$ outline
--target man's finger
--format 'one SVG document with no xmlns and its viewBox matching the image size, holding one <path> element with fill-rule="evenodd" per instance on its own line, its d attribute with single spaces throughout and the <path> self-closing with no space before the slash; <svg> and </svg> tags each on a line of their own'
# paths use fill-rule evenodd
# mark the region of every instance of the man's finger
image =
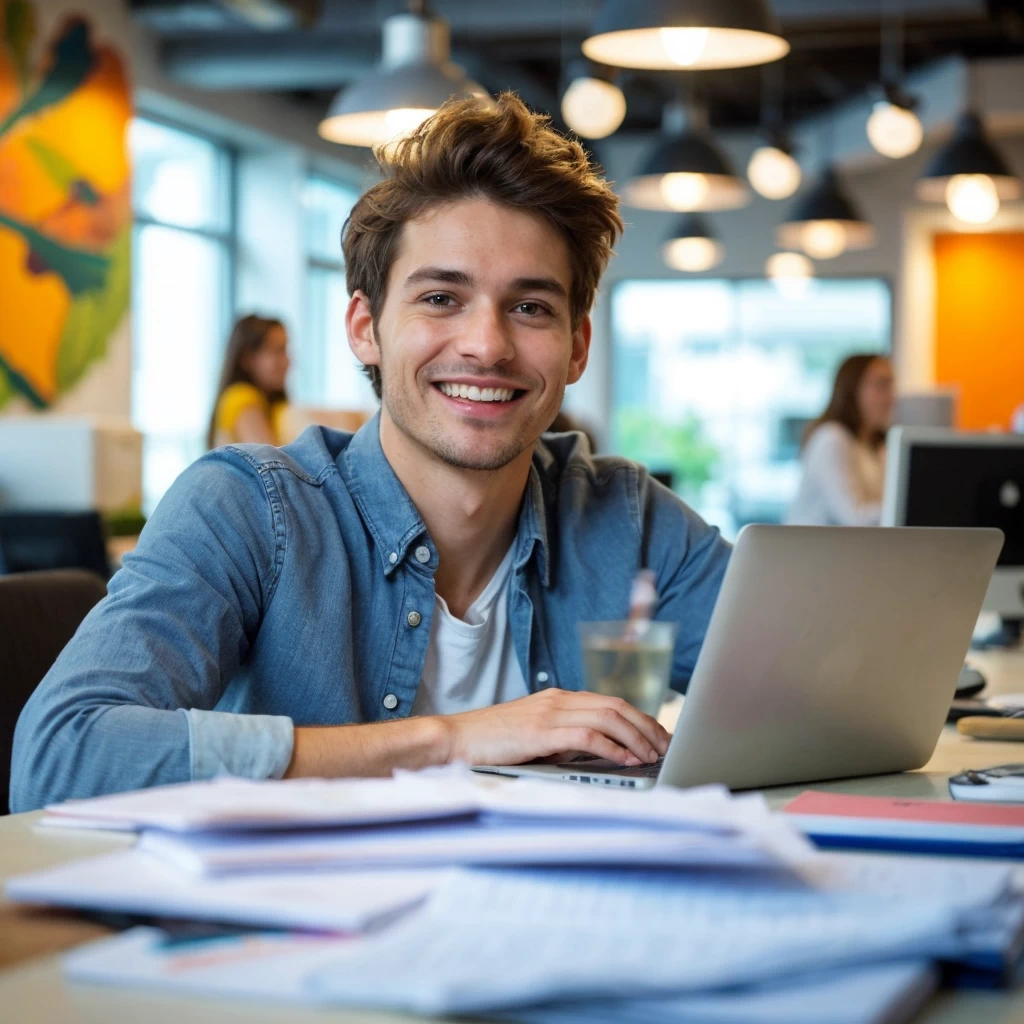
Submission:
<svg viewBox="0 0 1024 1024">
<path fill-rule="evenodd" d="M 613 710 L 634 727 L 656 751 L 658 756 L 663 756 L 667 751 L 672 735 L 654 719 L 620 698 L 596 694 L 586 691 L 562 691 L 566 699 L 560 705 L 567 711 L 576 711 L 585 708 L 604 708 Z"/>
<path fill-rule="evenodd" d="M 644 763 L 651 763 L 660 756 L 653 744 L 628 720 L 611 707 L 563 711 L 551 725 L 589 728 L 599 732 L 633 754 Z"/>
<path fill-rule="evenodd" d="M 570 726 L 554 729 L 551 735 L 555 751 L 575 750 L 601 757 L 623 766 L 635 766 L 645 762 L 630 751 L 605 735 L 601 731 L 584 726 Z"/>
</svg>

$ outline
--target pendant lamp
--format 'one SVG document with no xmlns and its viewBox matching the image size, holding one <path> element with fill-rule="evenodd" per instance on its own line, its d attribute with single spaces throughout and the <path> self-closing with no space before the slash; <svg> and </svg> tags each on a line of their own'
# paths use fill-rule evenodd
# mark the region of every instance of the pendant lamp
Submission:
<svg viewBox="0 0 1024 1024">
<path fill-rule="evenodd" d="M 596 62 L 613 66 L 653 70 L 708 69 L 735 68 L 766 63 L 784 57 L 790 49 L 767 0 L 607 0 L 592 27 L 591 34 L 582 44 L 584 54 Z"/>
<path fill-rule="evenodd" d="M 892 159 L 900 159 L 916 151 L 923 141 L 923 128 L 916 111 L 920 101 L 903 90 L 904 66 L 903 17 L 900 12 L 893 17 L 882 19 L 881 59 L 880 79 L 882 96 L 874 105 L 866 124 L 866 132 L 870 143 L 877 152 Z"/>
<path fill-rule="evenodd" d="M 747 167 L 747 176 L 753 188 L 763 197 L 774 200 L 787 198 L 796 192 L 802 182 L 802 172 L 799 164 L 794 157 L 792 145 L 782 132 L 769 134 L 753 153 Z"/>
<path fill-rule="evenodd" d="M 877 152 L 893 159 L 899 159 L 911 154 L 920 148 L 924 134 L 921 122 L 915 111 L 919 101 L 894 86 L 885 86 L 883 99 L 876 102 L 866 124 L 866 130 L 869 141 Z"/>
<path fill-rule="evenodd" d="M 591 139 L 604 138 L 616 131 L 623 122 L 626 112 L 626 101 L 622 90 L 611 80 L 607 69 L 601 70 L 586 61 L 573 62 L 569 69 L 569 83 L 562 97 L 561 106 L 562 117 L 569 128 L 581 137 Z"/>
<path fill-rule="evenodd" d="M 782 296 L 788 299 L 798 299 L 806 295 L 811 286 L 814 274 L 813 263 L 800 252 L 778 252 L 769 257 L 765 265 L 765 274 Z"/>
<path fill-rule="evenodd" d="M 670 104 L 666 108 L 662 126 L 667 135 L 655 148 L 637 175 L 626 182 L 623 193 L 626 203 L 632 206 L 651 210 L 708 211 L 738 208 L 749 202 L 750 194 L 743 180 L 737 176 L 728 158 L 716 144 L 707 130 L 704 115 L 678 104 Z"/>
<path fill-rule="evenodd" d="M 801 250 L 814 259 L 831 259 L 848 250 L 870 248 L 875 242 L 875 231 L 843 187 L 834 169 L 831 165 L 809 191 L 797 201 L 788 218 L 777 228 L 777 240 L 780 248 Z"/>
<path fill-rule="evenodd" d="M 704 272 L 720 264 L 726 255 L 724 247 L 714 234 L 707 219 L 698 213 L 687 213 L 672 228 L 662 248 L 663 257 L 667 265 L 674 269 L 686 272 Z"/>
<path fill-rule="evenodd" d="M 916 191 L 919 198 L 929 202 L 945 202 L 953 214 L 964 222 L 978 224 L 986 223 L 994 217 L 1002 201 L 1019 198 L 1021 194 L 1021 181 L 1012 171 L 987 137 L 980 119 L 974 112 L 968 111 L 961 115 L 952 138 L 933 158 L 917 181 Z"/>
<path fill-rule="evenodd" d="M 332 142 L 369 147 L 390 142 L 413 130 L 450 98 L 488 97 L 483 88 L 466 78 L 462 69 L 450 62 L 450 28 L 443 19 L 419 12 L 409 12 L 386 18 L 383 28 L 383 57 L 380 67 L 338 93 L 318 129 L 320 136 Z"/>
<path fill-rule="evenodd" d="M 795 148 L 785 129 L 783 64 L 777 63 L 762 69 L 761 126 L 759 130 L 762 140 L 753 153 L 747 165 L 747 177 L 754 190 L 764 197 L 773 200 L 787 198 L 796 192 L 802 182 L 802 170 L 793 155 Z"/>
</svg>

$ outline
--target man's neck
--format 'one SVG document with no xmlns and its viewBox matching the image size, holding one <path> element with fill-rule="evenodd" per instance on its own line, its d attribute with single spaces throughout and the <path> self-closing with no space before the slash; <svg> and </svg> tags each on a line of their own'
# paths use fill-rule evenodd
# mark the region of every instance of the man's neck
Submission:
<svg viewBox="0 0 1024 1024">
<path fill-rule="evenodd" d="M 438 551 L 439 563 L 435 576 L 435 590 L 445 601 L 451 613 L 460 619 L 490 581 L 515 538 L 522 499 L 526 488 L 532 457 L 532 445 L 499 471 L 484 471 L 458 468 L 448 464 L 410 438 L 396 426 L 386 412 L 382 412 L 380 423 L 380 441 L 386 458 L 419 512 Z"/>
</svg>

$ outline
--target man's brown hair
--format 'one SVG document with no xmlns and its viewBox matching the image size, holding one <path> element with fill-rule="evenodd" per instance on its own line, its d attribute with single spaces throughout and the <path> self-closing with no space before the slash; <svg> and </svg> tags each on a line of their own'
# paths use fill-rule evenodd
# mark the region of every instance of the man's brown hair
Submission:
<svg viewBox="0 0 1024 1024">
<path fill-rule="evenodd" d="M 385 178 L 360 197 L 344 226 L 342 238 L 348 292 L 365 292 L 375 324 L 384 303 L 389 272 L 397 256 L 404 224 L 434 206 L 463 199 L 484 198 L 542 215 L 558 230 L 568 246 L 573 275 L 569 298 L 573 330 L 592 307 L 598 284 L 623 228 L 618 199 L 580 144 L 551 129 L 549 117 L 532 113 L 515 94 L 505 92 L 490 104 L 475 100 L 449 101 L 412 133 L 374 152 Z M 365 370 L 379 399 L 382 395 L 379 368 L 368 365 Z"/>
</svg>

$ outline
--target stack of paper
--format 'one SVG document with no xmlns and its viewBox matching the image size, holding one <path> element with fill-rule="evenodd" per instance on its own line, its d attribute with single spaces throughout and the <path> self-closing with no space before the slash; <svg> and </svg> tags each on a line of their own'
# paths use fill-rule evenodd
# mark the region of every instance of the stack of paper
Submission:
<svg viewBox="0 0 1024 1024">
<path fill-rule="evenodd" d="M 997 976 L 1024 933 L 1024 904 L 1013 898 L 1010 867 L 819 854 L 783 815 L 770 815 L 761 797 L 733 797 L 724 789 L 625 791 L 556 786 L 540 780 L 504 781 L 457 770 L 397 774 L 393 780 L 255 782 L 227 779 L 74 802 L 50 808 L 52 823 L 134 829 L 141 833 L 137 847 L 12 879 L 6 889 L 11 900 L 305 931 L 222 937 L 224 956 L 197 955 L 159 929 L 138 929 L 71 955 L 67 969 L 79 980 L 168 985 L 196 991 L 440 1013 L 518 1013 L 524 1021 L 664 1019 L 691 1012 L 711 1022 L 840 1019 L 845 1024 L 897 1024 L 935 983 L 929 964 L 951 960 Z M 855 994 L 860 1015 L 814 1017 L 829 984 Z"/>
<path fill-rule="evenodd" d="M 230 778 L 68 802 L 48 808 L 50 825 L 132 829 L 141 833 L 137 847 L 11 879 L 5 892 L 13 901 L 278 927 L 355 929 L 421 902 L 453 865 L 649 865 L 678 867 L 795 868 L 816 856 L 810 844 L 755 797 L 735 798 L 718 786 L 684 792 L 668 788 L 646 793 L 576 790 L 537 780 L 504 781 L 457 769 L 417 773 L 401 772 L 391 779 L 252 781 Z"/>
<path fill-rule="evenodd" d="M 755 797 L 733 797 L 721 786 L 685 791 L 668 788 L 643 793 L 573 789 L 531 779 L 503 781 L 457 769 L 448 772 L 398 773 L 394 779 L 256 781 L 226 779 L 69 802 L 48 808 L 47 824 L 79 827 L 88 823 L 142 831 L 140 849 L 196 874 L 340 867 L 348 868 L 490 864 L 683 864 L 796 865 L 814 855 L 813 847 Z"/>
<path fill-rule="evenodd" d="M 498 1014 L 490 1010 L 487 1016 L 520 1024 L 627 1024 L 677 1024 L 681 1021 L 699 1021 L 703 1024 L 902 1024 L 912 1018 L 935 990 L 938 974 L 927 960 L 856 967 L 755 984 L 648 999 L 569 1001 L 520 1007 Z M 272 933 L 225 936 L 196 941 L 182 941 L 157 928 L 136 928 L 122 936 L 83 947 L 66 957 L 66 971 L 71 980 L 94 983 L 143 985 L 182 993 L 252 1000 L 324 1004 L 323 994 L 312 991 L 307 980 L 326 970 L 359 939 Z"/>
</svg>

